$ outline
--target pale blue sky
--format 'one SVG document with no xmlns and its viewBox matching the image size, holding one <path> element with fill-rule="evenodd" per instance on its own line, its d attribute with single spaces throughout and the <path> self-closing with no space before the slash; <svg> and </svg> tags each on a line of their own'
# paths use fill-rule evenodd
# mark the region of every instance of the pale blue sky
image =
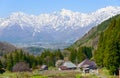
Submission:
<svg viewBox="0 0 120 78">
<path fill-rule="evenodd" d="M 54 11 L 58 11 L 64 8 L 64 9 L 73 10 L 71 11 L 76 11 L 84 13 L 89 13 L 97 10 L 98 9 L 108 6 L 120 6 L 120 0 L 0 0 L 0 17 L 6 17 L 10 14 L 14 12 L 25 12 L 23 13 L 38 15 L 42 13 L 50 13 Z"/>
</svg>

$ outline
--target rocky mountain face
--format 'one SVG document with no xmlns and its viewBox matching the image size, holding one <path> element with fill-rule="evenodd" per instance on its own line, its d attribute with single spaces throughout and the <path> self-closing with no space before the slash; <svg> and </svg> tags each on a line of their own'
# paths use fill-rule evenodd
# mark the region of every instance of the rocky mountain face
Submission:
<svg viewBox="0 0 120 78">
<path fill-rule="evenodd" d="M 50 43 L 54 42 L 63 43 L 72 43 L 78 39 L 80 38 L 93 27 L 99 24 L 109 18 L 115 15 L 120 14 L 120 7 L 116 7 L 108 6 L 110 7 L 103 8 L 91 13 L 87 14 L 78 12 L 74 12 L 69 10 L 62 9 L 61 11 L 55 12 L 48 14 L 41 14 L 37 16 L 33 15 L 29 15 L 21 12 L 13 13 L 9 16 L 5 18 L 0 18 L 0 41 L 6 41 L 16 43 L 22 43 L 39 42 L 46 42 Z"/>
</svg>

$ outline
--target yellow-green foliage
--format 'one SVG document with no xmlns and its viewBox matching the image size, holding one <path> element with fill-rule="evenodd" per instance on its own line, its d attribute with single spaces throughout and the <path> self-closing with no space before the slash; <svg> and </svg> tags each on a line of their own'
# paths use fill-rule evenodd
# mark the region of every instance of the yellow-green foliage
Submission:
<svg viewBox="0 0 120 78">
<path fill-rule="evenodd" d="M 117 77 L 118 76 L 110 75 L 109 70 L 105 69 L 107 68 L 101 68 L 103 69 L 99 69 L 99 71 L 100 75 L 101 75 L 107 78 L 119 78 Z"/>
<path fill-rule="evenodd" d="M 82 78 L 81 74 L 77 74 L 75 78 Z"/>
<path fill-rule="evenodd" d="M 32 78 L 49 78 L 46 76 L 31 76 L 33 77 L 29 77 Z"/>
</svg>

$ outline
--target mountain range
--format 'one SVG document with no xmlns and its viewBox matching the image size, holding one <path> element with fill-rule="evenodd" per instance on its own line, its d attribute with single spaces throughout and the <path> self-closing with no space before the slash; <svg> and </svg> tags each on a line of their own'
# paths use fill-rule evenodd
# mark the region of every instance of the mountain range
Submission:
<svg viewBox="0 0 120 78">
<path fill-rule="evenodd" d="M 0 18 L 0 41 L 7 41 L 13 43 L 26 43 L 39 42 L 54 43 L 52 42 L 61 43 L 72 43 L 83 36 L 86 33 L 93 27 L 96 26 L 102 22 L 115 15 L 120 14 L 120 7 L 119 7 L 107 6 L 109 7 L 102 8 L 94 12 L 90 13 L 86 13 L 74 12 L 69 10 L 63 9 L 59 11 L 47 14 L 41 14 L 36 16 L 34 15 L 24 14 L 26 13 L 20 12 L 12 13 L 12 14 L 5 18 Z"/>
</svg>

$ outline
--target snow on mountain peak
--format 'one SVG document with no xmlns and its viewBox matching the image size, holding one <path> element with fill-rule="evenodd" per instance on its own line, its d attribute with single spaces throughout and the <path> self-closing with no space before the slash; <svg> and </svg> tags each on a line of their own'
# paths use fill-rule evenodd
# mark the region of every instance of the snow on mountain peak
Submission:
<svg viewBox="0 0 120 78">
<path fill-rule="evenodd" d="M 22 28 L 24 28 L 24 26 L 31 27 L 32 27 L 36 30 L 34 31 L 38 31 L 40 32 L 42 30 L 49 29 L 53 29 L 58 31 L 59 30 L 64 30 L 69 28 L 74 29 L 80 28 L 81 27 L 85 27 L 90 25 L 94 25 L 93 26 L 98 24 L 107 19 L 117 14 L 120 14 L 120 7 L 117 7 L 110 6 L 103 8 L 91 13 L 87 14 L 78 12 L 74 12 L 70 10 L 62 9 L 61 11 L 55 12 L 48 14 L 40 14 L 39 16 L 24 14 L 26 13 L 20 12 L 13 13 L 8 17 L 1 20 L 0 18 L 0 27 L 3 27 L 12 26 L 16 24 L 20 26 Z"/>
<path fill-rule="evenodd" d="M 61 15 L 66 16 L 70 16 L 74 13 L 70 10 L 62 9 L 60 12 Z"/>
<path fill-rule="evenodd" d="M 116 7 L 111 6 L 107 6 L 109 7 L 102 8 L 96 11 L 96 12 L 100 13 L 104 12 L 103 13 L 107 12 L 110 13 L 119 12 L 120 8 L 120 7 L 114 6 Z M 117 10 L 118 10 L 118 11 L 117 12 Z"/>
<path fill-rule="evenodd" d="M 29 40 L 30 41 L 43 41 L 47 42 L 46 41 L 50 42 L 54 41 L 61 42 L 72 42 L 79 38 L 83 35 L 94 26 L 115 15 L 120 14 L 120 7 L 117 7 L 109 6 L 104 8 L 103 8 L 96 11 L 88 14 L 86 13 L 74 12 L 70 10 L 63 9 L 59 11 L 47 14 L 41 14 L 37 16 L 33 15 L 26 14 L 22 12 L 17 12 L 13 13 L 9 16 L 6 18 L 0 18 L 0 40 L 11 40 L 15 42 L 16 41 L 21 42 L 21 41 L 25 42 Z"/>
</svg>

